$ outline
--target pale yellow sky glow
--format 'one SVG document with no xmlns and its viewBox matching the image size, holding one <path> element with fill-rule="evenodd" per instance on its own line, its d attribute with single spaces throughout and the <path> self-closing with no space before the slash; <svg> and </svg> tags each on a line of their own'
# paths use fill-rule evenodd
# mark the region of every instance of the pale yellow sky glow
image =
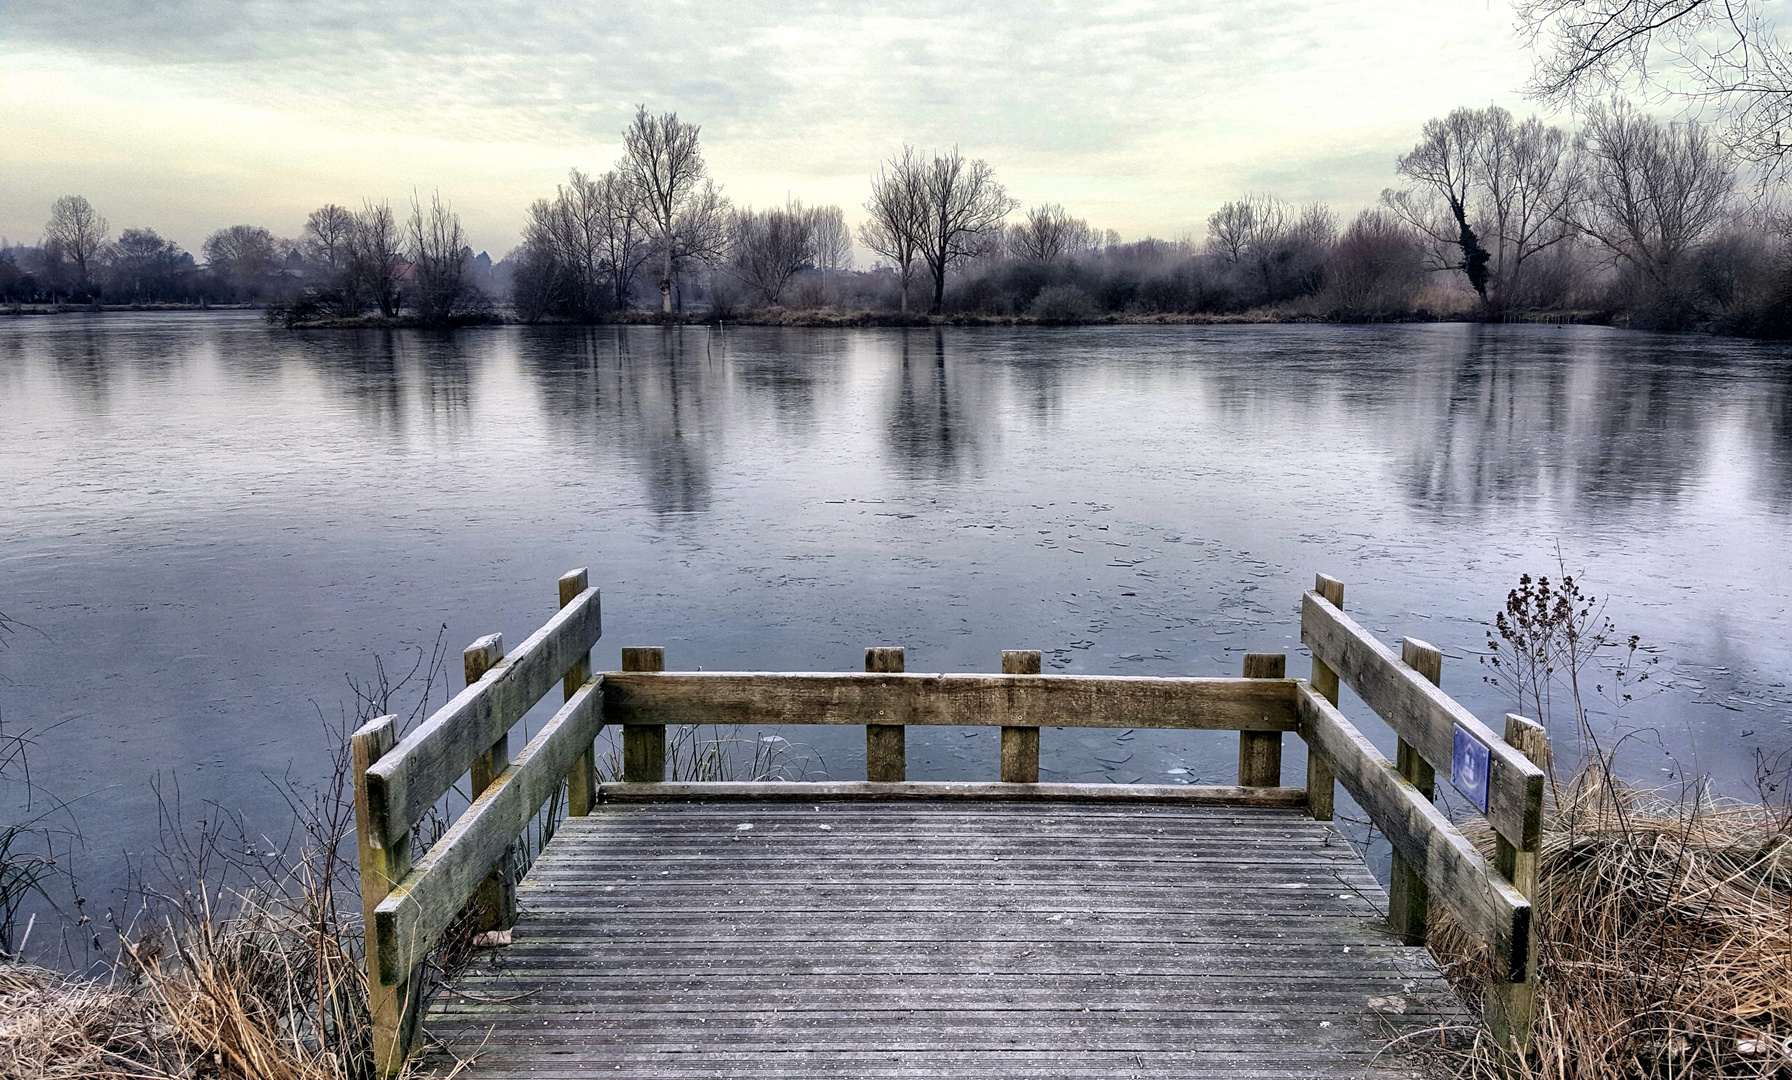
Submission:
<svg viewBox="0 0 1792 1080">
<path fill-rule="evenodd" d="M 569 167 L 607 169 L 619 151 L 619 133 L 637 101 L 700 123 L 712 172 L 737 203 L 836 202 L 856 221 L 871 173 L 903 141 L 985 157 L 1024 205 L 1050 200 L 1126 237 L 1202 235 L 1206 216 L 1221 202 L 1250 190 L 1328 201 L 1345 214 L 1373 201 L 1424 120 L 1461 104 L 1533 109 L 1518 93 L 1531 63 L 1503 2 L 1176 4 L 1137 0 L 1106 4 L 775 4 L 669 3 L 621 10 L 597 4 L 235 2 L 182 0 L 153 5 L 100 0 L 0 7 L 0 236 L 35 243 L 56 196 L 84 193 L 118 229 L 148 224 L 195 252 L 212 229 L 243 222 L 296 236 L 310 208 L 440 189 L 462 214 L 474 244 L 499 257 L 517 242 L 529 202 L 550 193 Z"/>
</svg>

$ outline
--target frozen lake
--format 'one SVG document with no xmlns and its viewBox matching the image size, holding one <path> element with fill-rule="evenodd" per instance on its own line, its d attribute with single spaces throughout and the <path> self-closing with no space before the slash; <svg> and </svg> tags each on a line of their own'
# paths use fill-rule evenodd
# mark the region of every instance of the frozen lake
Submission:
<svg viewBox="0 0 1792 1080">
<path fill-rule="evenodd" d="M 998 671 L 1002 648 L 1044 649 L 1048 672 L 1237 675 L 1245 651 L 1290 651 L 1290 674 L 1307 674 L 1297 638 L 1299 596 L 1319 570 L 1347 581 L 1347 610 L 1386 640 L 1419 636 L 1445 649 L 1444 688 L 1494 723 L 1512 704 L 1482 680 L 1485 627 L 1522 571 L 1554 574 L 1556 546 L 1619 627 L 1661 650 L 1661 691 L 1598 723 L 1637 730 L 1622 758 L 1632 776 L 1671 784 L 1700 771 L 1745 797 L 1761 755 L 1792 749 L 1787 525 L 1792 517 L 1792 354 L 1777 346 L 1584 328 L 1446 325 L 799 330 L 614 328 L 288 334 L 244 313 L 77 316 L 0 321 L 0 610 L 23 624 L 0 651 L 0 715 L 8 731 L 35 729 L 34 779 L 80 807 L 89 893 L 118 887 L 123 852 L 142 856 L 156 836 L 153 778 L 175 776 L 186 801 L 217 800 L 277 829 L 285 812 L 264 775 L 316 776 L 326 759 L 320 721 L 353 706 L 345 679 L 403 667 L 444 628 L 456 689 L 460 647 L 493 630 L 515 643 L 552 614 L 560 572 L 586 565 L 605 595 L 600 670 L 627 644 L 666 645 L 669 668 L 859 669 L 865 645 L 905 645 L 909 671 Z M 1048 730 L 1042 741 L 1042 779 L 1231 782 L 1237 737 Z M 911 779 L 991 779 L 997 772 L 994 732 L 910 731 Z M 864 775 L 859 729 L 793 730 L 813 768 L 842 779 Z M 1299 741 L 1290 739 L 1287 777 L 1301 777 Z"/>
</svg>

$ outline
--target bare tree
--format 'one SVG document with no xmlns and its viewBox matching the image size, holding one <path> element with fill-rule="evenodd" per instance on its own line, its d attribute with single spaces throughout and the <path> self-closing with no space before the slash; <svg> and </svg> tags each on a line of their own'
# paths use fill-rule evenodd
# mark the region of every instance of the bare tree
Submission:
<svg viewBox="0 0 1792 1080">
<path fill-rule="evenodd" d="M 208 267 L 215 276 L 249 299 L 259 299 L 267 290 L 279 263 L 279 243 L 269 230 L 259 226 L 235 225 L 216 231 L 208 237 L 201 248 Z"/>
<path fill-rule="evenodd" d="M 836 205 L 825 205 L 810 209 L 811 240 L 816 268 L 826 271 L 842 271 L 851 269 L 853 262 L 850 231 L 841 208 Z"/>
<path fill-rule="evenodd" d="M 152 229 L 126 228 L 108 253 L 110 289 L 115 289 L 119 295 L 145 300 L 171 299 L 176 293 L 179 278 L 192 267 L 192 258 L 176 244 L 163 238 Z"/>
<path fill-rule="evenodd" d="M 1762 0 L 1521 0 L 1515 5 L 1522 28 L 1541 46 L 1530 90 L 1536 96 L 1558 107 L 1624 87 L 1676 98 L 1692 106 L 1712 105 L 1730 118 L 1727 142 L 1742 159 L 1765 166 L 1769 174 L 1781 171 L 1792 143 L 1784 134 L 1792 120 L 1792 55 L 1777 33 L 1778 13 Z"/>
<path fill-rule="evenodd" d="M 105 218 L 100 216 L 84 196 L 75 195 L 58 198 L 53 204 L 51 216 L 45 227 L 45 247 L 53 246 L 59 254 L 75 263 L 79 281 L 83 284 L 88 283 L 109 235 L 109 226 Z"/>
<path fill-rule="evenodd" d="M 797 203 L 783 208 L 756 212 L 747 206 L 730 216 L 728 270 L 743 283 L 760 292 L 769 304 L 776 305 L 789 282 L 796 274 L 814 263 L 812 216 Z"/>
<path fill-rule="evenodd" d="M 1072 217 L 1059 204 L 1047 203 L 1028 210 L 1020 222 L 1007 230 L 1008 247 L 1017 258 L 1049 265 L 1061 259 L 1089 249 L 1094 235 L 1086 220 Z"/>
<path fill-rule="evenodd" d="M 676 264 L 682 259 L 707 259 L 720 251 L 725 235 L 725 201 L 707 176 L 699 145 L 700 126 L 680 121 L 674 111 L 652 117 L 641 104 L 632 125 L 624 131 L 625 154 L 619 167 L 639 198 L 658 247 L 663 272 L 659 282 L 664 314 L 673 311 L 672 291 Z M 681 234 L 681 228 L 699 230 L 701 235 Z"/>
<path fill-rule="evenodd" d="M 381 314 L 389 318 L 397 316 L 401 298 L 398 283 L 399 269 L 403 262 L 402 238 L 389 204 L 366 201 L 362 211 L 356 214 L 348 245 L 348 269 L 353 299 L 350 304 L 358 309 L 363 295 L 377 307 Z"/>
<path fill-rule="evenodd" d="M 1385 191 L 1382 198 L 1389 208 L 1446 249 L 1453 244 L 1460 252 L 1460 260 L 1441 263 L 1439 269 L 1461 269 L 1484 303 L 1487 299 L 1487 264 L 1491 257 L 1471 223 L 1471 202 L 1486 122 L 1483 111 L 1460 107 L 1441 119 L 1431 119 L 1423 127 L 1420 142 L 1396 162 L 1396 171 L 1418 187 L 1399 192 Z M 1438 199 L 1443 202 L 1443 215 L 1438 214 Z"/>
<path fill-rule="evenodd" d="M 869 249 L 891 260 L 898 273 L 901 291 L 901 311 L 906 315 L 909 304 L 909 289 L 916 260 L 920 253 L 920 238 L 926 222 L 924 163 L 913 147 L 905 145 L 899 154 L 884 165 L 872 183 L 872 194 L 865 207 L 870 217 L 860 225 L 858 237 Z"/>
<path fill-rule="evenodd" d="M 629 306 L 636 274 L 652 254 L 649 232 L 642 212 L 643 204 L 638 192 L 621 169 L 611 169 L 597 180 L 595 193 L 599 206 L 599 219 L 601 226 L 602 265 L 606 271 L 615 307 L 623 310 Z"/>
<path fill-rule="evenodd" d="M 841 208 L 836 205 L 825 205 L 810 209 L 810 238 L 814 264 L 821 274 L 821 296 L 823 305 L 827 304 L 827 278 L 829 274 L 850 269 L 853 261 L 851 241 L 852 237 Z"/>
<path fill-rule="evenodd" d="M 346 255 L 346 250 L 354 223 L 354 214 L 346 208 L 332 203 L 313 211 L 308 217 L 305 229 L 305 238 L 312 257 L 326 266 L 332 274 L 340 271 Z"/>
<path fill-rule="evenodd" d="M 1585 199 L 1577 204 L 1575 223 L 1613 255 L 1658 285 L 1667 286 L 1689 252 L 1729 218 L 1736 174 L 1708 130 L 1694 123 L 1668 126 L 1620 102 L 1611 106 L 1595 105 L 1588 111 L 1583 135 L 1589 174 Z"/>
<path fill-rule="evenodd" d="M 550 304 L 579 319 L 596 318 L 610 292 L 604 279 L 605 206 L 601 187 L 580 170 L 572 169 L 567 184 L 558 186 L 554 200 L 539 200 L 530 206 L 530 219 L 525 231 L 526 241 L 551 269 L 552 286 L 559 292 L 557 303 Z"/>
<path fill-rule="evenodd" d="M 1570 137 L 1559 128 L 1547 126 L 1535 117 L 1517 123 L 1506 109 L 1491 107 L 1485 111 L 1486 120 L 1477 176 L 1482 195 L 1481 218 L 1483 243 L 1491 244 L 1490 277 L 1495 297 L 1503 307 L 1530 299 L 1524 267 L 1535 257 L 1575 236 L 1568 212 L 1581 193 L 1581 164 Z"/>
<path fill-rule="evenodd" d="M 1237 264 L 1242 262 L 1255 225 L 1255 214 L 1252 201 L 1248 199 L 1225 203 L 1208 218 L 1208 241 L 1226 262 Z"/>
<path fill-rule="evenodd" d="M 933 276 L 934 290 L 932 309 L 936 314 L 942 309 L 947 272 L 964 261 L 988 253 L 992 235 L 998 236 L 1005 217 L 1019 204 L 1008 195 L 985 160 L 966 160 L 955 146 L 948 154 L 936 154 L 925 168 L 922 176 L 923 226 L 918 237 L 918 250 Z"/>
<path fill-rule="evenodd" d="M 465 278 L 465 238 L 459 218 L 435 191 L 427 211 L 414 192 L 407 232 L 407 253 L 413 268 L 412 308 L 423 322 L 435 325 L 446 325 L 468 296 L 472 288 Z"/>
<path fill-rule="evenodd" d="M 1387 209 L 1363 210 L 1345 231 L 1334 248 L 1323 298 L 1334 311 L 1349 318 L 1375 318 L 1408 311 L 1424 269 L 1421 240 L 1411 226 Z"/>
<path fill-rule="evenodd" d="M 676 217 L 670 262 L 673 267 L 675 285 L 684 271 L 706 269 L 718 266 L 726 256 L 728 241 L 728 226 L 731 204 L 714 182 L 706 179 L 692 194 Z"/>
</svg>

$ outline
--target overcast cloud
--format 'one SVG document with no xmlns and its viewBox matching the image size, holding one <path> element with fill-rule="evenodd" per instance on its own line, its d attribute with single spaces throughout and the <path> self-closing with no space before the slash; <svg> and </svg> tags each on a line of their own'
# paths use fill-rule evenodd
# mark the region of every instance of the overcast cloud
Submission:
<svg viewBox="0 0 1792 1080">
<path fill-rule="evenodd" d="M 1203 232 L 1205 218 L 1222 200 L 1256 189 L 1299 200 L 1325 198 L 1346 213 L 1372 201 L 1424 120 L 1460 104 L 1531 108 L 1516 94 L 1530 68 L 1505 3 L 1435 0 L 1364 3 L 988 3 L 677 3 L 623 5 L 448 1 L 386 3 L 101 0 L 93 3 L 0 3 L 0 235 L 35 241 L 55 196 L 85 193 L 118 228 L 149 223 L 194 250 L 211 229 L 243 221 L 295 235 L 310 207 L 440 188 L 464 215 L 475 244 L 500 255 L 516 242 L 527 203 L 551 191 L 570 165 L 601 171 L 617 156 L 620 130 L 638 101 L 701 123 L 711 169 L 736 201 L 762 205 L 792 197 L 840 204 L 856 220 L 870 173 L 904 141 L 986 157 L 1022 202 L 1054 201 L 1129 238 Z"/>
</svg>

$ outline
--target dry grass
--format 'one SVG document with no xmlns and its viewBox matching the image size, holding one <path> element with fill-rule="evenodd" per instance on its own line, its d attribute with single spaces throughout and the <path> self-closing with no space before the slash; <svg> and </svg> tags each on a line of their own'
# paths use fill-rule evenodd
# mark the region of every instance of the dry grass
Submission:
<svg viewBox="0 0 1792 1080">
<path fill-rule="evenodd" d="M 1792 1076 L 1792 818 L 1782 809 L 1725 802 L 1696 793 L 1670 797 L 1626 786 L 1594 768 L 1563 789 L 1547 819 L 1538 866 L 1538 1013 L 1533 1051 L 1525 1061 L 1496 1051 L 1485 1036 L 1438 1061 L 1447 1073 L 1462 1077 L 1659 1078 Z M 1440 918 L 1430 945 L 1461 990 L 1478 1000 L 1493 974 L 1484 954 L 1446 918 Z M 1493 835 L 1484 828 L 1472 839 L 1491 854 Z"/>
</svg>

